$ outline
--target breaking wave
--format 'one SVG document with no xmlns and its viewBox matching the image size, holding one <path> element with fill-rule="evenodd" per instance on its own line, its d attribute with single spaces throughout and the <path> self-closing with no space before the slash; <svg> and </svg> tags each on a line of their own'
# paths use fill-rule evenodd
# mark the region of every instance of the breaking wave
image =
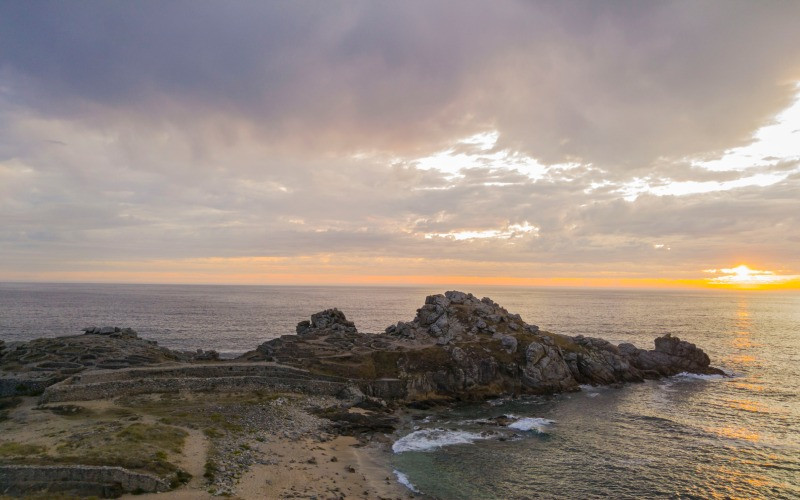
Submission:
<svg viewBox="0 0 800 500">
<path fill-rule="evenodd" d="M 508 425 L 509 428 L 522 431 L 533 431 L 542 434 L 546 433 L 547 427 L 555 422 L 546 418 L 524 417 Z"/>
<path fill-rule="evenodd" d="M 393 453 L 401 453 L 411 451 L 427 451 L 437 449 L 446 446 L 461 444 L 470 444 L 476 441 L 490 438 L 490 435 L 462 431 L 439 429 L 424 429 L 415 431 L 399 439 L 392 446 Z"/>
<path fill-rule="evenodd" d="M 415 493 L 421 493 L 410 481 L 408 477 L 403 473 L 397 470 L 393 470 L 398 482 L 407 488 L 411 491 Z"/>
</svg>

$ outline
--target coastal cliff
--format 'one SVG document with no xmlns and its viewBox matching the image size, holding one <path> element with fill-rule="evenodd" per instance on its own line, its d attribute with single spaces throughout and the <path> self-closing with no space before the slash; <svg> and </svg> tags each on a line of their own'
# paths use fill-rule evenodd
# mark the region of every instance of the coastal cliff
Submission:
<svg viewBox="0 0 800 500">
<path fill-rule="evenodd" d="M 362 495 L 367 498 L 397 498 L 413 494 L 385 481 L 386 469 L 365 465 L 365 474 L 353 474 L 366 459 L 351 447 L 357 442 L 387 447 L 387 436 L 402 424 L 397 411 L 405 407 L 424 409 L 440 403 L 481 400 L 503 395 L 545 394 L 579 390 L 582 385 L 618 385 L 682 373 L 722 374 L 699 347 L 667 334 L 656 339 L 653 350 L 582 336 L 570 337 L 541 330 L 487 298 L 451 291 L 427 297 L 411 321 L 394 323 L 381 333 L 363 333 L 337 309 L 322 310 L 297 325 L 296 333 L 269 340 L 234 360 L 222 360 L 215 351 L 175 351 L 139 337 L 131 328 L 88 327 L 79 335 L 0 344 L 0 490 L 17 496 L 39 491 L 111 497 L 130 492 L 187 490 L 198 494 L 229 495 L 252 488 L 261 497 Z M 349 479 L 337 483 L 336 475 L 343 471 Z M 317 480 L 307 481 L 312 469 L 318 472 Z M 504 416 L 494 424 L 509 425 Z"/>
</svg>

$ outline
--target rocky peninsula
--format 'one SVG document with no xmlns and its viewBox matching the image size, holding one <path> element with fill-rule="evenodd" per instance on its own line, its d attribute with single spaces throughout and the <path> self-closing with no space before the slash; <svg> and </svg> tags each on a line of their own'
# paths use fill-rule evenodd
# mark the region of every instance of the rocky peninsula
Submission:
<svg viewBox="0 0 800 500">
<path fill-rule="evenodd" d="M 490 300 L 452 291 L 428 297 L 411 321 L 394 323 L 381 333 L 363 333 L 337 309 L 324 310 L 299 323 L 294 334 L 267 341 L 235 359 L 222 361 L 215 351 L 181 352 L 162 347 L 124 327 L 87 327 L 82 334 L 0 345 L 0 495 L 54 494 L 111 497 L 127 494 L 168 492 L 171 498 L 199 498 L 230 494 L 245 498 L 401 498 L 415 495 L 395 482 L 381 457 L 402 421 L 404 408 L 420 408 L 499 397 L 578 391 L 581 385 L 618 385 L 682 373 L 722 374 L 699 347 L 668 334 L 656 339 L 652 351 L 582 335 L 571 337 L 544 331 Z"/>
</svg>

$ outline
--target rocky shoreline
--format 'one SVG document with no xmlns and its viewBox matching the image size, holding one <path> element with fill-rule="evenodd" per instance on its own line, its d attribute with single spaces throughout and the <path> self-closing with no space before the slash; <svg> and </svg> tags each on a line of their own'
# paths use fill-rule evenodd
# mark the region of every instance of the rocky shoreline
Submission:
<svg viewBox="0 0 800 500">
<path fill-rule="evenodd" d="M 652 351 L 585 336 L 570 337 L 543 331 L 488 299 L 454 291 L 428 297 L 412 320 L 391 325 L 383 333 L 363 333 L 337 309 L 324 310 L 299 323 L 295 334 L 273 339 L 233 360 L 221 360 L 215 351 L 176 352 L 141 338 L 131 328 L 87 327 L 81 335 L 0 344 L 0 467 L 9 469 L 0 476 L 0 494 L 22 495 L 50 488 L 73 494 L 112 497 L 124 494 L 166 491 L 173 497 L 197 498 L 219 495 L 292 498 L 395 498 L 414 495 L 391 480 L 377 450 L 388 450 L 400 410 L 507 396 L 577 391 L 581 385 L 618 385 L 682 373 L 722 374 L 699 347 L 667 334 L 656 339 Z"/>
</svg>

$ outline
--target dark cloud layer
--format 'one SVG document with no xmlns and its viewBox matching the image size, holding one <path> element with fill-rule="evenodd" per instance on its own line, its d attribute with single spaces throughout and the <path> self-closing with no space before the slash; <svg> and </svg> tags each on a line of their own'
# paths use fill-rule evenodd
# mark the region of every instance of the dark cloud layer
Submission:
<svg viewBox="0 0 800 500">
<path fill-rule="evenodd" d="M 797 3 L 713 2 L 495 2 L 345 2 L 145 2 L 4 2 L 0 24 L 1 63 L 12 92 L 40 110 L 85 118 L 97 106 L 169 120 L 184 120 L 188 114 L 215 120 L 220 115 L 246 118 L 271 140 L 287 142 L 297 135 L 321 148 L 402 151 L 434 146 L 488 126 L 498 127 L 504 143 L 551 163 L 577 157 L 587 162 L 644 167 L 656 158 L 706 153 L 747 141 L 752 131 L 789 103 L 800 75 L 800 30 L 795 29 L 800 7 Z"/>
<path fill-rule="evenodd" d="M 701 269 L 721 260 L 760 256 L 767 264 L 797 268 L 798 164 L 791 159 L 737 170 L 709 171 L 693 162 L 751 142 L 754 132 L 795 100 L 800 79 L 800 3 L 727 1 L 611 2 L 154 2 L 5 2 L 0 5 L 0 247 L 7 269 L 71 268 L 85 261 L 305 255 L 321 252 L 382 256 L 594 266 L 611 269 Z M 492 164 L 464 169 L 457 175 L 419 168 L 418 158 L 450 148 L 455 152 L 514 155 L 549 166 L 570 163 L 535 178 Z M 631 182 L 665 187 L 677 182 L 728 182 L 767 172 L 787 177 L 766 187 L 748 186 L 680 196 L 628 195 Z M 460 240 L 440 236 L 463 231 L 501 231 L 527 223 L 538 231 L 503 238 Z M 471 134 L 495 132 L 499 140 L 488 151 L 458 142 Z"/>
</svg>

